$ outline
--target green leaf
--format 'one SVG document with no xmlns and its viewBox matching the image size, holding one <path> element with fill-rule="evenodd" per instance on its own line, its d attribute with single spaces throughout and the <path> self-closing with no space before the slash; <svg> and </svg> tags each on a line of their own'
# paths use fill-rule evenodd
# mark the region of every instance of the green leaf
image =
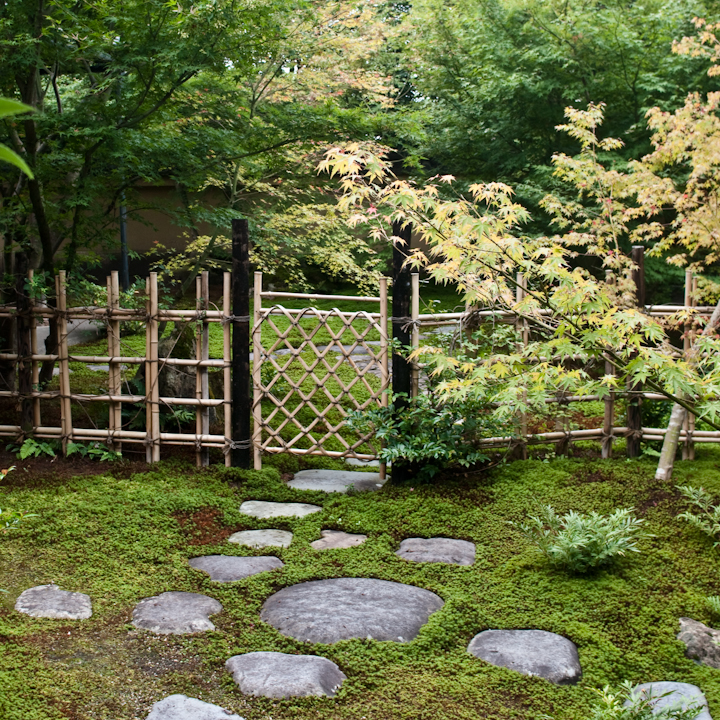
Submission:
<svg viewBox="0 0 720 720">
<path fill-rule="evenodd" d="M 6 98 L 0 98 L 0 118 L 26 112 L 31 112 L 35 110 L 33 108 L 18 101 Z"/>
<path fill-rule="evenodd" d="M 22 158 L 13 151 L 6 147 L 7 146 L 0 145 L 0 160 L 11 164 L 15 166 L 25 173 L 30 179 L 34 179 L 34 174 Z"/>
</svg>

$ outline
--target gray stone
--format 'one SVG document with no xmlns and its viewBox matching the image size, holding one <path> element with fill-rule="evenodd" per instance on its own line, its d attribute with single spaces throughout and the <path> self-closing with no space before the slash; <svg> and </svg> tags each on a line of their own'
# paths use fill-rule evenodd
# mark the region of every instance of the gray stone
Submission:
<svg viewBox="0 0 720 720">
<path fill-rule="evenodd" d="M 208 703 L 180 694 L 174 694 L 154 704 L 146 720 L 244 720 L 240 716 L 213 704 Z"/>
<path fill-rule="evenodd" d="M 648 698 L 658 698 L 653 704 L 653 714 L 658 714 L 663 708 L 671 708 L 686 709 L 691 705 L 703 709 L 694 720 L 712 720 L 705 697 L 699 687 L 687 683 L 663 681 L 643 684 L 634 687 L 632 693 L 634 697 L 642 696 Z M 625 705 L 630 704 L 627 700 Z"/>
<path fill-rule="evenodd" d="M 342 531 L 328 530 L 322 530 L 320 539 L 309 544 L 314 550 L 338 549 L 351 548 L 363 544 L 367 539 L 367 535 L 361 534 L 350 534 Z"/>
<path fill-rule="evenodd" d="M 225 667 L 231 673 L 241 692 L 250 695 L 278 698 L 294 696 L 317 696 L 322 695 L 333 697 L 346 677 L 335 663 L 325 658 L 307 655 L 294 655 L 275 652 L 255 652 L 246 654 L 233 656 L 227 661 Z"/>
<path fill-rule="evenodd" d="M 147 598 L 140 601 L 133 610 L 132 623 L 135 627 L 159 634 L 183 634 L 201 632 L 215 629 L 214 624 L 209 620 L 209 616 L 222 611 L 222 605 L 216 600 L 201 594 L 175 591 L 163 593 L 157 596 Z"/>
<path fill-rule="evenodd" d="M 275 529 L 261 529 L 236 532 L 228 538 L 228 541 L 234 543 L 255 548 L 272 547 L 289 547 L 293 538 L 292 532 Z"/>
<path fill-rule="evenodd" d="M 582 674 L 576 645 L 568 639 L 550 632 L 539 630 L 486 630 L 473 638 L 468 647 L 468 651 L 473 655 L 494 665 L 517 671 L 525 675 L 538 676 L 557 684 L 573 684 L 579 681 Z"/>
<path fill-rule="evenodd" d="M 261 519 L 275 518 L 280 517 L 302 517 L 322 510 L 321 506 L 303 503 L 284 503 L 261 501 L 247 501 L 242 503 L 240 510 L 241 513 Z"/>
<path fill-rule="evenodd" d="M 284 563 L 274 556 L 248 557 L 228 556 L 220 555 L 213 555 L 194 558 L 189 560 L 190 566 L 198 570 L 206 572 L 214 582 L 233 582 L 250 576 L 284 567 Z"/>
<path fill-rule="evenodd" d="M 686 645 L 685 656 L 702 664 L 715 668 L 720 668 L 720 632 L 692 619 L 683 617 L 680 620 L 680 631 L 676 638 Z"/>
<path fill-rule="evenodd" d="M 379 467 L 381 463 L 379 460 L 366 460 L 355 458 L 345 458 L 345 463 L 351 466 L 360 467 Z M 388 462 L 388 467 L 390 464 Z"/>
<path fill-rule="evenodd" d="M 408 642 L 415 638 L 432 613 L 440 609 L 444 604 L 442 599 L 430 591 L 413 586 L 383 580 L 359 578 L 337 578 L 300 583 L 281 590 L 268 598 L 262 608 L 261 619 L 272 625 L 284 635 L 303 641 L 319 643 L 330 643 L 353 638 L 362 638 Z"/>
<path fill-rule="evenodd" d="M 48 584 L 30 588 L 21 593 L 15 604 L 15 609 L 19 612 L 29 615 L 33 617 L 72 620 L 89 619 L 92 615 L 92 607 L 91 598 L 86 594 L 61 590 L 56 584 Z"/>
<path fill-rule="evenodd" d="M 376 491 L 384 485 L 385 480 L 380 480 L 380 473 L 343 470 L 312 469 L 297 472 L 287 485 L 299 490 L 317 490 L 327 492 L 333 492 L 346 493 L 351 486 L 358 491 Z"/>
<path fill-rule="evenodd" d="M 445 538 L 410 538 L 401 542 L 400 548 L 395 554 L 403 559 L 415 562 L 421 562 L 444 563 L 465 566 L 469 566 L 474 563 L 476 549 L 475 544 L 464 540 Z"/>
</svg>

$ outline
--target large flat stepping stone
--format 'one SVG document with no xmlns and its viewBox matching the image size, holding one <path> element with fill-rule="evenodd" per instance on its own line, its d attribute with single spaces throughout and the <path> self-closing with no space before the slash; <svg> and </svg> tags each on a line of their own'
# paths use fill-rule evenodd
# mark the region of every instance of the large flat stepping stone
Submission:
<svg viewBox="0 0 720 720">
<path fill-rule="evenodd" d="M 240 512 L 247 515 L 261 519 L 275 518 L 280 517 L 303 517 L 323 510 L 320 506 L 304 503 L 283 503 L 263 501 L 245 501 L 240 507 Z"/>
<path fill-rule="evenodd" d="M 231 673 L 241 692 L 250 695 L 278 698 L 294 696 L 334 696 L 346 677 L 334 662 L 322 657 L 306 655 L 294 655 L 275 652 L 254 652 L 231 657 L 226 663 L 225 668 Z"/>
<path fill-rule="evenodd" d="M 582 674 L 577 648 L 573 642 L 557 634 L 540 630 L 486 630 L 475 636 L 467 648 L 469 653 L 496 666 L 504 667 L 521 673 L 525 675 L 538 676 L 556 684 L 573 684 L 579 681 Z"/>
<path fill-rule="evenodd" d="M 363 544 L 367 539 L 367 535 L 359 534 L 350 534 L 342 531 L 330 530 L 322 530 L 320 539 L 310 543 L 310 547 L 316 550 L 339 549 L 351 548 Z"/>
<path fill-rule="evenodd" d="M 464 566 L 471 566 L 475 560 L 476 547 L 474 543 L 463 540 L 437 537 L 428 539 L 420 538 L 410 538 L 402 541 L 399 549 L 395 554 L 403 559 L 415 562 L 424 562 L 454 564 Z"/>
<path fill-rule="evenodd" d="M 184 634 L 202 632 L 215 629 L 214 624 L 209 620 L 209 616 L 223 611 L 222 605 L 215 599 L 196 593 L 174 591 L 168 592 L 141 600 L 133 610 L 132 623 L 135 627 L 159 634 Z"/>
<path fill-rule="evenodd" d="M 318 643 L 330 643 L 355 638 L 409 642 L 415 638 L 432 613 L 440 609 L 445 604 L 441 598 L 428 590 L 404 584 L 376 579 L 354 578 L 336 578 L 301 583 L 281 590 L 268 598 L 262 608 L 261 619 L 273 626 L 284 635 L 303 641 Z"/>
<path fill-rule="evenodd" d="M 284 563 L 274 556 L 244 557 L 215 555 L 193 558 L 189 560 L 189 565 L 193 568 L 207 573 L 213 581 L 226 583 L 236 581 L 250 576 L 284 567 Z"/>
<path fill-rule="evenodd" d="M 658 698 L 653 704 L 652 714 L 659 714 L 664 708 L 679 708 L 686 709 L 691 706 L 703 709 L 693 720 L 712 720 L 706 699 L 700 688 L 691 684 L 678 682 L 662 681 L 637 685 L 632 692 L 633 697 L 641 696 L 648 698 Z M 629 700 L 624 704 L 629 706 Z"/>
<path fill-rule="evenodd" d="M 180 694 L 174 694 L 154 704 L 146 720 L 244 720 L 240 716 L 213 704 L 208 703 Z"/>
<path fill-rule="evenodd" d="M 380 480 L 380 474 L 376 473 L 344 470 L 310 469 L 299 472 L 287 483 L 289 487 L 301 490 L 317 490 L 327 492 L 333 492 L 346 493 L 351 486 L 358 491 L 374 491 L 380 489 L 387 480 Z"/>
<path fill-rule="evenodd" d="M 17 611 L 33 617 L 72 620 L 89 619 L 92 615 L 92 607 L 91 598 L 86 594 L 62 590 L 57 585 L 52 584 L 36 586 L 23 591 L 17 599 L 15 605 Z"/>
<path fill-rule="evenodd" d="M 236 532 L 228 538 L 228 541 L 234 543 L 254 548 L 273 547 L 289 547 L 293 538 L 293 533 L 288 531 L 273 529 L 262 529 L 260 530 L 251 530 Z"/>
<path fill-rule="evenodd" d="M 685 655 L 691 659 L 714 668 L 720 668 L 720 632 L 692 619 L 683 617 L 680 620 L 680 631 L 676 638 L 686 645 Z"/>
</svg>

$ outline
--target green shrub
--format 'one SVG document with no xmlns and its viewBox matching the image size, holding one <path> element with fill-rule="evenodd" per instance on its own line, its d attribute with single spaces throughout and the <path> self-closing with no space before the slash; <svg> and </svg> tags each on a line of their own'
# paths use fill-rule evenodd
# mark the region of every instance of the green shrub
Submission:
<svg viewBox="0 0 720 720">
<path fill-rule="evenodd" d="M 606 517 L 595 512 L 585 515 L 572 511 L 560 517 L 549 504 L 544 509 L 542 517 L 531 516 L 528 523 L 509 523 L 521 531 L 553 565 L 563 568 L 573 573 L 584 573 L 609 563 L 628 552 L 638 552 L 637 541 L 650 535 L 640 530 L 644 520 L 632 516 L 633 508 L 618 509 Z"/>
<path fill-rule="evenodd" d="M 714 542 L 714 547 L 720 546 L 720 505 L 712 505 L 712 497 L 702 488 L 694 488 L 690 486 L 676 486 L 681 493 L 692 505 L 700 510 L 700 514 L 694 514 L 690 511 L 683 512 L 677 517 L 687 521 L 694 527 L 708 535 Z"/>
</svg>

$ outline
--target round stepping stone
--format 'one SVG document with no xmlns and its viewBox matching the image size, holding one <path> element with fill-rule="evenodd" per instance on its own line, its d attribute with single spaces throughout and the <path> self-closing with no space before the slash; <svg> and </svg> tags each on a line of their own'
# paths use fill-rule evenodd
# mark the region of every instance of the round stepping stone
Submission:
<svg viewBox="0 0 720 720">
<path fill-rule="evenodd" d="M 206 572 L 214 582 L 233 582 L 250 576 L 284 567 L 284 563 L 274 556 L 244 557 L 216 555 L 193 558 L 189 560 L 190 566 L 198 570 Z"/>
<path fill-rule="evenodd" d="M 335 663 L 325 658 L 307 655 L 294 655 L 275 652 L 254 652 L 231 657 L 226 663 L 225 668 L 231 673 L 241 692 L 250 695 L 278 698 L 294 696 L 316 696 L 323 695 L 333 698 L 346 677 Z"/>
<path fill-rule="evenodd" d="M 658 714 L 665 708 L 679 708 L 686 709 L 692 705 L 703 710 L 696 716 L 695 720 L 712 720 L 706 699 L 700 688 L 691 684 L 678 682 L 663 681 L 642 684 L 633 688 L 632 695 L 636 697 L 641 695 L 647 698 L 658 698 L 653 704 L 653 714 Z M 625 701 L 625 706 L 630 705 L 629 701 Z"/>
<path fill-rule="evenodd" d="M 575 684 L 582 675 L 577 649 L 573 642 L 557 634 L 540 630 L 486 630 L 473 638 L 467 649 L 469 653 L 496 666 L 504 667 L 521 673 L 525 675 L 538 676 L 556 684 Z"/>
<path fill-rule="evenodd" d="M 154 704 L 146 720 L 244 720 L 240 716 L 213 704 L 208 703 L 180 694 L 174 694 Z"/>
<path fill-rule="evenodd" d="M 168 592 L 141 600 L 133 610 L 132 623 L 135 627 L 159 634 L 183 634 L 201 632 L 215 629 L 214 624 L 209 620 L 209 616 L 222 611 L 222 605 L 216 600 L 201 594 L 175 591 L 177 592 Z"/>
<path fill-rule="evenodd" d="M 261 519 L 281 517 L 302 517 L 322 510 L 321 506 L 303 503 L 284 503 L 261 501 L 245 501 L 240 507 L 240 512 L 247 515 Z"/>
<path fill-rule="evenodd" d="M 421 562 L 442 563 L 469 566 L 474 563 L 476 549 L 475 544 L 468 541 L 446 538 L 410 538 L 401 542 L 400 548 L 395 554 L 403 559 L 415 562 Z"/>
<path fill-rule="evenodd" d="M 444 606 L 442 598 L 427 590 L 399 583 L 375 579 L 355 578 L 337 578 L 302 583 L 282 589 L 267 599 L 262 608 L 261 619 L 275 627 L 282 634 L 299 640 L 320 643 L 331 643 L 356 637 L 369 639 L 408 642 L 415 638 L 432 613 Z"/>
<path fill-rule="evenodd" d="M 367 535 L 359 534 L 350 534 L 342 531 L 330 530 L 322 530 L 320 539 L 309 544 L 314 550 L 338 549 L 351 548 L 363 544 L 367 539 Z"/>
<path fill-rule="evenodd" d="M 51 584 L 32 587 L 21 593 L 15 604 L 15 610 L 33 617 L 72 620 L 89 619 L 92 615 L 92 607 L 91 598 L 86 594 L 61 590 L 56 584 Z"/>
<path fill-rule="evenodd" d="M 380 479 L 379 473 L 342 470 L 312 469 L 298 472 L 287 484 L 291 487 L 301 490 L 317 490 L 327 492 L 333 492 L 346 493 L 351 486 L 358 491 L 374 491 L 380 489 L 386 481 Z"/>
<path fill-rule="evenodd" d="M 273 529 L 262 529 L 260 530 L 251 530 L 236 532 L 228 538 L 228 541 L 234 543 L 254 548 L 273 547 L 289 547 L 293 538 L 293 533 L 288 531 Z"/>
</svg>

